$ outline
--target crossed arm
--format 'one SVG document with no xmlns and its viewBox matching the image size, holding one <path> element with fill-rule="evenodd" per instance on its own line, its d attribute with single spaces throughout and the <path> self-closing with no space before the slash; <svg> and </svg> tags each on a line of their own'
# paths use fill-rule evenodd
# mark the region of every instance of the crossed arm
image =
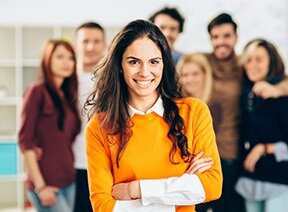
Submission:
<svg viewBox="0 0 288 212">
<path fill-rule="evenodd" d="M 112 196 L 117 200 L 130 200 L 141 199 L 141 188 L 140 184 L 141 184 L 139 180 L 135 181 L 134 181 L 126 183 L 120 183 L 113 186 L 112 192 Z M 184 173 L 191 175 L 198 173 L 202 173 L 208 169 L 213 165 L 213 162 L 211 157 L 206 157 L 200 158 L 203 156 L 204 152 L 202 150 L 201 152 L 197 154 L 191 162 L 186 172 Z"/>
</svg>

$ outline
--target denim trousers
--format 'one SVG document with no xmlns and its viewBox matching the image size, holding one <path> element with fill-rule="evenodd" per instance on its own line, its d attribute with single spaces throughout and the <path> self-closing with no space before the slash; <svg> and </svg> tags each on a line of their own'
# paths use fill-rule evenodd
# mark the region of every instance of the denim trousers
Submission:
<svg viewBox="0 0 288 212">
<path fill-rule="evenodd" d="M 288 211 L 288 192 L 284 192 L 286 193 L 279 194 L 278 196 L 265 200 L 259 201 L 251 201 L 245 200 L 245 203 L 247 212 L 284 212 Z"/>
<path fill-rule="evenodd" d="M 37 211 L 38 212 L 72 212 L 73 210 L 75 198 L 75 183 L 73 183 L 61 189 L 56 193 L 57 197 L 57 202 L 53 205 L 48 207 L 42 205 L 40 200 L 37 194 L 33 191 L 28 191 L 28 195 L 27 193 L 29 199 L 32 203 Z"/>
</svg>

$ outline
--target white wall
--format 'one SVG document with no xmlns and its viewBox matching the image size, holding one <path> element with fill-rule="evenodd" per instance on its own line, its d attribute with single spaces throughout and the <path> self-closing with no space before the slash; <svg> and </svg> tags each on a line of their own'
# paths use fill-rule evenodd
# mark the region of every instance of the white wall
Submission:
<svg viewBox="0 0 288 212">
<path fill-rule="evenodd" d="M 139 18 L 145 19 L 152 13 L 164 5 L 177 6 L 182 13 L 186 18 L 185 31 L 181 36 L 176 44 L 177 49 L 187 52 L 194 51 L 211 51 L 208 34 L 206 28 L 207 24 L 212 17 L 219 12 L 224 11 L 232 14 L 239 25 L 239 42 L 237 46 L 237 52 L 240 53 L 244 44 L 251 39 L 257 37 L 263 37 L 270 40 L 276 44 L 287 62 L 288 58 L 288 0 L 195 0 L 77 0 L 9 0 L 0 0 L 0 25 L 20 24 L 29 25 L 41 25 L 62 24 L 75 26 L 81 22 L 88 20 L 96 20 L 104 25 L 116 27 L 121 26 L 134 19 Z"/>
</svg>

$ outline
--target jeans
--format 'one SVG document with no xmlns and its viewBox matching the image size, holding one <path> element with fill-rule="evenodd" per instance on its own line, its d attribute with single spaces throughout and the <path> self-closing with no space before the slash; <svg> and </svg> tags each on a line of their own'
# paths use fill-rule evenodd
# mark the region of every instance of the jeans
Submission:
<svg viewBox="0 0 288 212">
<path fill-rule="evenodd" d="M 73 183 L 61 189 L 57 192 L 57 202 L 53 205 L 48 207 L 42 205 L 40 200 L 37 194 L 33 191 L 28 191 L 28 197 L 38 212 L 72 212 L 73 210 L 74 203 L 75 199 L 75 183 Z"/>
<path fill-rule="evenodd" d="M 246 200 L 245 203 L 247 212 L 284 212 L 288 210 L 288 192 L 284 193 L 283 193 L 277 196 L 276 197 L 261 201 L 250 201 Z"/>
</svg>

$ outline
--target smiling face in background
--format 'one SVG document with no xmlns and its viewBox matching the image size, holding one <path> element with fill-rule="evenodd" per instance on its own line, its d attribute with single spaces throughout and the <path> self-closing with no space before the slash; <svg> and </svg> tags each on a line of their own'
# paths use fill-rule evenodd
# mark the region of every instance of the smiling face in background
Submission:
<svg viewBox="0 0 288 212">
<path fill-rule="evenodd" d="M 180 72 L 180 85 L 181 83 L 183 93 L 187 96 L 196 97 L 200 98 L 202 96 L 205 84 L 205 73 L 203 69 L 197 64 L 193 62 L 187 62 L 183 67 Z"/>
<path fill-rule="evenodd" d="M 73 73 L 75 64 L 75 60 L 73 55 L 72 52 L 71 52 L 62 45 L 59 45 L 55 50 L 51 58 L 51 69 L 52 73 L 55 78 L 64 79 L 71 76 Z"/>
<path fill-rule="evenodd" d="M 170 16 L 166 14 L 160 14 L 155 17 L 154 24 L 157 25 L 162 32 L 166 38 L 171 49 L 173 49 L 174 44 L 180 32 L 180 25 L 178 21 Z"/>
<path fill-rule="evenodd" d="M 157 88 L 159 85 L 162 77 L 163 71 L 163 67 L 162 54 L 160 50 L 156 44 L 151 40 L 145 36 L 136 40 L 129 45 L 126 49 L 122 57 L 122 67 L 124 78 L 128 88 L 129 96 L 129 103 L 138 101 L 147 100 L 154 103 L 158 97 L 158 93 Z"/>
<path fill-rule="evenodd" d="M 210 37 L 213 49 L 215 55 L 218 60 L 224 60 L 229 59 L 230 56 L 234 53 L 234 49 L 237 41 L 237 36 L 232 24 L 227 23 L 215 26 L 211 29 Z"/>
<path fill-rule="evenodd" d="M 77 53 L 77 59 L 79 59 L 79 61 L 83 62 L 84 66 L 84 68 L 87 67 L 92 67 L 96 65 L 102 57 L 105 50 L 106 45 L 105 44 L 105 36 L 103 31 L 97 28 L 81 28 L 77 33 L 76 45 Z"/>
<path fill-rule="evenodd" d="M 259 46 L 254 50 L 252 51 L 250 56 L 246 63 L 244 65 L 245 70 L 248 77 L 250 81 L 255 82 L 257 82 L 265 79 L 269 71 L 269 67 L 270 61 L 269 55 L 267 51 L 264 47 Z"/>
</svg>

